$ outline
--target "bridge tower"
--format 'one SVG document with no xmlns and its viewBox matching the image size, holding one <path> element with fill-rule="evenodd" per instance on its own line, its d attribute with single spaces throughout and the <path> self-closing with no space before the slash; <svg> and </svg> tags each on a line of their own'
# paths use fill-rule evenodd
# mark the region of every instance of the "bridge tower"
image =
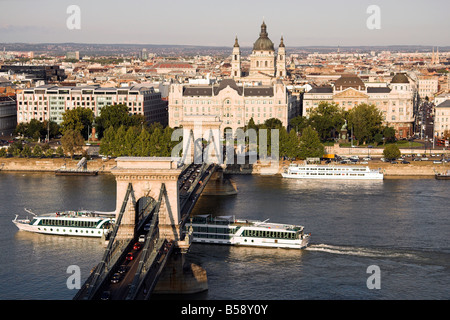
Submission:
<svg viewBox="0 0 450 320">
<path fill-rule="evenodd" d="M 117 160 L 117 166 L 110 171 L 116 178 L 117 191 L 116 198 L 116 217 L 118 216 L 122 203 L 127 191 L 128 186 L 131 182 L 134 192 L 134 197 L 136 202 L 143 198 L 158 199 L 162 185 L 164 184 L 167 191 L 164 196 L 161 205 L 159 213 L 159 225 L 160 235 L 170 241 L 172 240 L 176 242 L 180 241 L 180 231 L 177 227 L 180 221 L 180 212 L 179 197 L 178 178 L 182 170 L 178 166 L 178 159 L 174 159 L 169 157 L 119 157 Z M 122 218 L 121 226 L 116 237 L 119 239 L 128 239 L 134 237 L 138 218 L 138 213 L 137 206 L 130 197 L 128 201 L 126 210 Z"/>
</svg>

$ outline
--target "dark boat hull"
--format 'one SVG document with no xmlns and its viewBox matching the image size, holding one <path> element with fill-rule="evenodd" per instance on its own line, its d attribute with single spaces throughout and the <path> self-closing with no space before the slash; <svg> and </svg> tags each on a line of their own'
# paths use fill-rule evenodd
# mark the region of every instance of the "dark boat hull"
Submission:
<svg viewBox="0 0 450 320">
<path fill-rule="evenodd" d="M 79 171 L 61 170 L 57 170 L 56 172 L 55 170 L 55 175 L 60 176 L 66 176 L 70 175 L 75 176 L 94 176 L 98 174 L 98 171 Z"/>
<path fill-rule="evenodd" d="M 442 175 L 436 174 L 435 177 L 437 180 L 450 180 L 450 175 Z"/>
</svg>

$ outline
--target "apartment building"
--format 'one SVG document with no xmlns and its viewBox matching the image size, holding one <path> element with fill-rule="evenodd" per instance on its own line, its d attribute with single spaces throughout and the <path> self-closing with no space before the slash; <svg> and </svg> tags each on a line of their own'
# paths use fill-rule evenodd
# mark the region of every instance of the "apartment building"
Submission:
<svg viewBox="0 0 450 320">
<path fill-rule="evenodd" d="M 19 123 L 24 122 L 29 122 L 32 118 L 41 121 L 49 119 L 59 124 L 62 123 L 64 111 L 79 107 L 92 109 L 95 117 L 100 116 L 102 107 L 109 105 L 123 104 L 127 105 L 130 114 L 143 115 L 148 123 L 159 122 L 165 127 L 168 123 L 168 119 L 167 102 L 162 100 L 160 92 L 149 86 L 138 86 L 114 88 L 105 88 L 97 86 L 63 87 L 48 85 L 41 86 L 22 90 L 17 93 L 17 120 Z"/>
</svg>

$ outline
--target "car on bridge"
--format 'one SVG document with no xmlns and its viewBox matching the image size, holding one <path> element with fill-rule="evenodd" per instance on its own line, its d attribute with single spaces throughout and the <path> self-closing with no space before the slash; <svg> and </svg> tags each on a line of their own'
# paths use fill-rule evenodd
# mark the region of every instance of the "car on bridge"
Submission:
<svg viewBox="0 0 450 320">
<path fill-rule="evenodd" d="M 127 254 L 126 259 L 128 261 L 130 261 L 134 259 L 134 254 L 135 253 L 131 252 Z"/>
<path fill-rule="evenodd" d="M 121 274 L 117 273 L 116 273 L 112 276 L 111 281 L 111 283 L 116 283 L 120 282 L 121 278 Z"/>
<path fill-rule="evenodd" d="M 142 244 L 140 242 L 136 242 L 133 247 L 134 250 L 140 250 L 142 246 Z"/>
</svg>

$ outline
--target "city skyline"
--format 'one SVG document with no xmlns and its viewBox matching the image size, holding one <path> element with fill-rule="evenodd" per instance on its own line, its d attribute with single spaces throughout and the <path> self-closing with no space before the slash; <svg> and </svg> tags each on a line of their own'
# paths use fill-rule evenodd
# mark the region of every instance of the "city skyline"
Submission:
<svg viewBox="0 0 450 320">
<path fill-rule="evenodd" d="M 180 0 L 173 0 L 168 4 L 137 0 L 131 6 L 115 0 L 104 2 L 90 2 L 82 0 L 76 2 L 44 0 L 37 1 L 23 0 L 0 0 L 3 10 L 10 13 L 3 16 L 0 25 L 0 43 L 64 43 L 133 44 L 214 46 L 232 46 L 237 35 L 241 47 L 250 47 L 257 38 L 262 20 L 266 22 L 270 40 L 277 46 L 282 35 L 288 47 L 315 46 L 389 46 L 396 45 L 449 46 L 448 39 L 442 31 L 450 29 L 450 21 L 445 17 L 450 8 L 450 3 L 443 0 L 435 0 L 432 6 L 424 1 L 362 1 L 350 0 L 343 3 L 325 0 L 319 3 L 314 3 L 284 0 L 275 4 L 268 1 L 250 1 L 240 2 L 232 0 L 221 6 L 204 0 L 197 0 L 187 3 Z M 67 21 L 71 14 L 67 12 L 67 8 L 75 3 L 80 9 L 80 29 L 68 29 Z M 368 9 L 372 4 L 380 8 L 379 29 L 370 29 L 367 24 L 372 14 Z"/>
</svg>

